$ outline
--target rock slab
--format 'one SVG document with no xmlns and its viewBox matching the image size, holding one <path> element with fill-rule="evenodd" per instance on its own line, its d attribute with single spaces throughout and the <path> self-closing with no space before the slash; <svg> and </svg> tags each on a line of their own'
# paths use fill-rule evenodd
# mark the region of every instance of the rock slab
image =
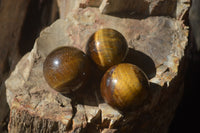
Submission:
<svg viewBox="0 0 200 133">
<path fill-rule="evenodd" d="M 6 81 L 7 93 L 7 100 L 11 109 L 9 127 L 9 132 L 95 132 L 104 132 L 134 132 L 141 133 L 146 132 L 163 133 L 167 132 L 170 123 L 183 92 L 183 86 L 182 82 L 184 77 L 185 62 L 184 57 L 184 51 L 187 45 L 188 28 L 179 20 L 167 17 L 150 17 L 142 19 L 122 18 L 115 16 L 102 15 L 97 8 L 93 8 L 87 7 L 68 14 L 65 20 L 60 19 L 42 31 L 39 38 L 36 41 L 34 47 L 31 52 L 27 54 L 20 60 L 15 69 Z M 141 107 L 131 112 L 125 113 L 121 113 L 113 109 L 103 101 L 99 93 L 99 82 L 100 78 L 94 74 L 94 77 L 86 88 L 69 95 L 63 95 L 53 90 L 45 81 L 42 70 L 44 60 L 49 53 L 54 49 L 61 46 L 73 46 L 85 51 L 85 46 L 90 35 L 100 28 L 112 28 L 117 30 L 125 36 L 129 46 L 129 52 L 125 61 L 139 66 L 147 75 L 150 79 L 151 83 L 150 91 L 151 95 L 146 103 Z"/>
</svg>

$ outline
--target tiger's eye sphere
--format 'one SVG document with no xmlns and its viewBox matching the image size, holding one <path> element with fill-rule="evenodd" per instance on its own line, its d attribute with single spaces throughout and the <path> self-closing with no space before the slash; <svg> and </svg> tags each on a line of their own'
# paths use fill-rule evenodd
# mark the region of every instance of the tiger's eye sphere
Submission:
<svg viewBox="0 0 200 133">
<path fill-rule="evenodd" d="M 142 70 L 136 66 L 128 63 L 123 63 L 114 66 L 107 70 L 102 79 L 100 87 L 101 89 L 101 94 L 105 101 L 112 107 L 116 109 L 121 111 L 125 111 L 136 108 L 142 105 L 147 97 L 148 95 L 148 90 L 149 84 L 148 80 L 146 76 Z"/>
<path fill-rule="evenodd" d="M 87 43 L 86 50 L 86 52 L 93 61 L 99 68 L 100 69 L 104 71 L 111 67 L 112 66 L 118 64 L 123 61 L 127 54 L 128 50 L 128 46 L 126 40 L 123 35 L 119 32 L 113 29 L 101 29 L 97 31 L 89 38 L 89 39 Z"/>
<path fill-rule="evenodd" d="M 87 82 L 89 74 L 90 66 L 89 60 L 85 54 L 80 50 L 76 48 L 72 47 L 61 47 L 53 51 L 47 56 L 45 61 L 43 65 L 43 73 L 46 80 L 49 85 L 54 89 L 62 93 L 68 93 L 75 90 L 80 88 L 81 87 Z"/>
</svg>

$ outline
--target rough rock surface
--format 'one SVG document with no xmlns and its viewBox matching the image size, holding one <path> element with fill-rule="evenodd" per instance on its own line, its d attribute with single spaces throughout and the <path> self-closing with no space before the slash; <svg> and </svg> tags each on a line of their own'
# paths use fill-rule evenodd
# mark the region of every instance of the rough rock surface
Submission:
<svg viewBox="0 0 200 133">
<path fill-rule="evenodd" d="M 174 16 L 175 14 L 174 15 L 176 8 L 177 0 L 103 0 L 101 5 L 100 7 L 100 11 L 103 13 L 107 14 L 112 13 L 116 13 L 125 11 L 129 11 L 133 13 L 140 14 L 148 16 L 149 15 L 163 15 Z"/>
<path fill-rule="evenodd" d="M 5 81 L 13 70 L 14 70 L 15 66 L 20 59 L 26 52 L 31 50 L 37 35 L 40 30 L 48 25 L 54 21 L 56 17 L 57 11 L 57 6 L 55 0 L 26 0 L 0 0 L 0 59 L 1 57 L 0 66 L 0 133 L 7 133 L 7 127 L 9 119 L 9 108 L 8 104 L 6 100 L 6 94 Z"/>
<path fill-rule="evenodd" d="M 116 15 L 120 14 L 123 12 L 128 12 L 128 16 L 127 14 L 126 16 L 138 18 L 142 18 L 150 16 L 168 16 L 176 18 L 180 20 L 182 20 L 184 16 L 188 10 L 189 5 L 190 7 L 190 1 L 192 0 L 78 0 L 74 1 L 68 0 L 57 0 L 58 2 L 60 13 L 60 18 L 65 19 L 71 11 L 76 10 L 77 10 L 79 6 L 81 8 L 92 7 L 99 7 L 99 11 L 104 14 L 111 14 Z M 120 16 L 124 18 L 123 14 Z"/>
<path fill-rule="evenodd" d="M 77 10 L 77 12 L 72 12 L 68 14 L 65 20 L 58 20 L 52 25 L 41 32 L 40 36 L 36 41 L 34 47 L 31 52 L 25 55 L 20 61 L 6 82 L 7 92 L 7 100 L 11 109 L 9 128 L 9 132 L 90 132 L 114 132 L 118 131 L 123 132 L 133 132 L 142 133 L 144 132 L 163 133 L 167 132 L 168 127 L 173 117 L 174 112 L 181 97 L 183 90 L 183 86 L 182 82 L 184 75 L 185 62 L 184 61 L 184 50 L 187 44 L 188 29 L 184 26 L 182 21 L 166 17 L 150 17 L 143 19 L 139 19 L 123 18 L 105 15 L 100 14 L 99 9 L 87 7 L 89 8 Z M 86 43 L 90 35 L 100 28 L 107 28 L 113 28 L 121 32 L 127 40 L 129 47 L 129 52 L 125 62 L 133 63 L 141 67 L 150 79 L 151 83 L 151 95 L 146 103 L 141 107 L 131 112 L 123 114 L 113 109 L 103 101 L 99 93 L 99 83 L 100 77 L 94 72 L 94 78 L 92 78 L 90 84 L 82 90 L 80 90 L 69 95 L 63 95 L 51 89 L 45 81 L 43 76 L 42 67 L 46 56 L 54 49 L 60 46 L 64 46 L 68 45 L 78 47 L 84 51 Z"/>
<path fill-rule="evenodd" d="M 5 128 L 7 119 L 9 114 L 9 109 L 8 105 L 6 101 L 6 91 L 4 81 L 8 78 L 9 72 L 13 70 L 20 57 L 19 52 L 18 42 L 20 38 L 20 34 L 22 25 L 25 18 L 26 13 L 29 2 L 29 0 L 12 0 L 14 1 L 1 0 L 0 3 L 0 60 L 1 58 L 0 65 L 0 132 L 3 132 L 4 128 Z"/>
</svg>

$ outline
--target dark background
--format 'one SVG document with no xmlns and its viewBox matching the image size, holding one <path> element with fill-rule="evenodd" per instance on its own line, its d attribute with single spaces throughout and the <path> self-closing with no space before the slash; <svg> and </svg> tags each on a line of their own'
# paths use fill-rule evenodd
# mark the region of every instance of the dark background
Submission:
<svg viewBox="0 0 200 133">
<path fill-rule="evenodd" d="M 190 49 L 192 49 L 190 56 L 187 57 L 188 63 L 188 68 L 186 74 L 184 84 L 185 82 L 184 93 L 181 102 L 178 107 L 174 118 L 171 124 L 170 128 L 169 133 L 175 133 L 184 132 L 189 133 L 196 132 L 200 132 L 199 121 L 199 112 L 200 114 L 199 107 L 199 101 L 200 97 L 198 91 L 199 93 L 200 86 L 199 88 L 200 80 L 199 76 L 200 74 L 200 53 L 197 52 L 195 47 L 194 42 L 189 44 Z"/>
</svg>

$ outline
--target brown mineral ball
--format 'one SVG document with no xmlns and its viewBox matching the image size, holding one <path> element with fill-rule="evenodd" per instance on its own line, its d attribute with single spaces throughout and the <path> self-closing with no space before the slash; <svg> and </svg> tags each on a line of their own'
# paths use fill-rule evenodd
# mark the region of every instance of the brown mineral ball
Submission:
<svg viewBox="0 0 200 133">
<path fill-rule="evenodd" d="M 46 59 L 43 65 L 43 73 L 46 80 L 49 85 L 54 89 L 62 93 L 68 93 L 77 89 L 81 88 L 87 81 L 89 77 L 89 75 L 90 65 L 89 60 L 85 54 L 80 50 L 76 48 L 72 47 L 60 47 L 51 52 L 46 58 Z"/>
<path fill-rule="evenodd" d="M 147 77 L 141 69 L 134 65 L 127 63 L 123 63 L 114 66 L 107 70 L 102 79 L 101 84 L 101 94 L 105 101 L 112 107 L 121 111 L 124 111 L 138 107 L 143 104 L 148 95 L 149 82 L 148 81 Z"/>
<path fill-rule="evenodd" d="M 93 61 L 99 68 L 100 69 L 104 71 L 111 67 L 112 66 L 118 64 L 123 61 L 126 56 L 128 51 L 128 47 L 127 43 L 125 39 L 121 33 L 113 29 L 100 29 L 91 36 L 87 42 L 86 51 L 89 56 Z"/>
</svg>

